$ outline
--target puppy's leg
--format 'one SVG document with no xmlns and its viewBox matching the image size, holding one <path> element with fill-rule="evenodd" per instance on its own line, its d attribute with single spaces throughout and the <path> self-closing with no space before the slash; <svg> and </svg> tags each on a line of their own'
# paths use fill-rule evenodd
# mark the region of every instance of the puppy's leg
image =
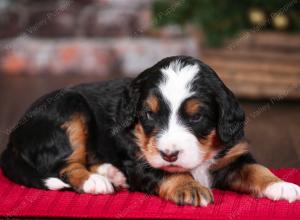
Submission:
<svg viewBox="0 0 300 220">
<path fill-rule="evenodd" d="M 61 170 L 60 174 L 61 178 L 66 180 L 71 186 L 74 189 L 78 192 L 84 193 L 99 194 L 109 194 L 114 192 L 113 187 L 110 181 L 104 176 L 94 173 L 90 173 L 87 169 L 84 162 L 85 155 L 85 151 L 83 147 L 77 149 L 69 158 L 67 164 L 68 164 L 65 168 Z"/>
<path fill-rule="evenodd" d="M 245 164 L 241 169 L 236 172 L 232 178 L 231 185 L 230 183 L 230 188 L 237 191 L 248 193 L 255 195 L 259 197 L 266 197 L 272 200 L 281 200 L 279 199 L 288 200 L 290 203 L 296 200 L 300 200 L 300 187 L 292 183 L 286 182 L 277 177 L 268 169 L 261 165 L 257 164 Z"/>
<path fill-rule="evenodd" d="M 191 175 L 187 174 L 171 174 L 164 177 L 160 183 L 158 191 L 159 196 L 167 200 L 175 202 L 176 204 L 183 205 L 206 206 L 209 204 L 214 202 L 213 196 L 210 190 L 202 185 L 195 181 Z"/>
<path fill-rule="evenodd" d="M 247 143 L 241 142 L 243 143 L 238 144 L 232 148 L 211 167 L 211 171 L 213 182 L 213 187 L 224 189 L 228 189 L 240 192 L 247 193 L 260 197 L 266 197 L 272 200 L 277 200 L 282 199 L 290 201 L 300 200 L 300 187 L 294 184 L 286 182 L 277 177 L 268 169 L 261 165 L 257 164 L 250 153 L 248 152 Z"/>
<path fill-rule="evenodd" d="M 62 125 L 62 128 L 66 130 L 73 153 L 69 156 L 66 162 L 66 166 L 60 171 L 61 178 L 66 180 L 76 191 L 81 192 L 95 194 L 106 194 L 114 192 L 113 186 L 107 177 L 94 173 L 90 173 L 86 167 L 86 162 L 87 154 L 86 150 L 87 136 L 87 128 L 85 118 L 82 114 L 78 113 L 72 116 L 71 119 Z"/>
<path fill-rule="evenodd" d="M 213 186 L 217 188 L 234 190 L 239 192 L 248 193 L 258 197 L 266 197 L 272 200 L 277 200 L 282 199 L 287 201 L 292 202 L 296 200 L 300 200 L 300 187 L 294 184 L 286 182 L 275 176 L 270 170 L 263 166 L 256 163 L 252 156 L 244 150 L 239 149 L 238 146 L 230 151 L 226 156 L 222 158 L 216 163 L 213 171 L 212 172 L 214 182 Z"/>
<path fill-rule="evenodd" d="M 103 163 L 105 164 L 98 165 L 94 165 L 90 167 L 90 170 L 91 172 L 99 174 L 105 177 L 117 188 L 128 188 L 128 186 L 126 182 L 126 178 L 124 174 L 117 168 L 111 164 L 109 163 Z"/>
</svg>

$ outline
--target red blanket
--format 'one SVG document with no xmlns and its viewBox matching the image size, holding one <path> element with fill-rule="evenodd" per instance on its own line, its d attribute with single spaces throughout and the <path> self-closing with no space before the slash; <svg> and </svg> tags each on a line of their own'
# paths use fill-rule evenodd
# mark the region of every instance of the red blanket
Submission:
<svg viewBox="0 0 300 220">
<path fill-rule="evenodd" d="M 243 195 L 227 191 L 214 190 L 215 203 L 205 208 L 185 206 L 177 206 L 169 202 L 164 201 L 157 197 L 138 193 L 119 192 L 113 195 L 97 195 L 79 194 L 72 192 L 46 191 L 23 187 L 12 182 L 3 176 L 0 170 L 0 216 L 11 217 L 31 216 L 34 217 L 57 217 L 100 218 L 158 218 L 181 219 L 251 219 L 259 220 L 262 219 L 300 219 L 300 201 L 290 204 L 285 201 L 279 201 L 275 202 L 267 199 L 258 199 L 247 195 Z M 285 180 L 295 183 L 300 185 L 300 169 L 282 169 L 272 171 Z"/>
</svg>

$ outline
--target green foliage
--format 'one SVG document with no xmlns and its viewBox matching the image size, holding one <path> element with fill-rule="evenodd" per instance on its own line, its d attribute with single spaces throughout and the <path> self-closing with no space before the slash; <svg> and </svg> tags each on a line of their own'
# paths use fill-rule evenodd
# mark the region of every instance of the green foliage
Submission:
<svg viewBox="0 0 300 220">
<path fill-rule="evenodd" d="M 251 27 L 248 21 L 248 12 L 250 8 L 257 7 L 265 11 L 270 20 L 272 13 L 277 13 L 281 10 L 283 14 L 288 14 L 292 21 L 293 26 L 291 30 L 294 31 L 300 31 L 300 9 L 298 0 L 249 0 L 171 0 L 156 0 L 154 3 L 152 8 L 155 19 L 155 24 L 159 26 L 170 24 L 178 24 L 183 25 L 189 22 L 196 24 L 203 30 L 206 36 L 207 42 L 210 46 L 221 46 L 225 39 L 232 37 L 240 31 Z M 265 27 L 270 29 L 270 23 Z"/>
</svg>

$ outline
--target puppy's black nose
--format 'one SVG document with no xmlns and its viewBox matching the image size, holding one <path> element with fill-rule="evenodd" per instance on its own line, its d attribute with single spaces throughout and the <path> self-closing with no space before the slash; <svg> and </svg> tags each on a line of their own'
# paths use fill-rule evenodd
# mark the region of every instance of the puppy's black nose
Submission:
<svg viewBox="0 0 300 220">
<path fill-rule="evenodd" d="M 174 162 L 176 161 L 178 157 L 179 151 L 167 152 L 160 151 L 159 150 L 160 154 L 165 161 L 170 162 Z"/>
</svg>

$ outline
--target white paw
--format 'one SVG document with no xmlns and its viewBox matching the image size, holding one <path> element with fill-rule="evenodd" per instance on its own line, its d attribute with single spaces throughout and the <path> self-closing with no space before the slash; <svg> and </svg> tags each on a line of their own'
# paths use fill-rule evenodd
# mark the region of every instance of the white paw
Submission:
<svg viewBox="0 0 300 220">
<path fill-rule="evenodd" d="M 111 183 L 106 177 L 96 174 L 91 174 L 88 180 L 87 179 L 83 185 L 83 190 L 85 193 L 96 194 L 110 194 L 114 192 L 114 189 Z"/>
<path fill-rule="evenodd" d="M 128 186 L 126 183 L 126 178 L 122 172 L 114 166 L 108 163 L 107 163 L 100 165 L 97 171 L 100 174 L 106 177 L 112 182 L 115 187 L 128 188 Z"/>
<path fill-rule="evenodd" d="M 59 190 L 65 188 L 70 188 L 70 185 L 57 178 L 51 177 L 44 180 L 44 182 L 46 187 L 50 190 Z"/>
<path fill-rule="evenodd" d="M 108 177 L 111 182 L 117 187 L 126 188 L 128 188 L 128 186 L 126 182 L 126 178 L 123 174 L 122 172 L 118 171 L 113 175 Z"/>
<path fill-rule="evenodd" d="M 295 201 L 296 200 L 300 200 L 300 187 L 292 183 L 290 183 L 282 181 L 283 182 L 277 182 L 272 184 L 267 187 L 263 193 L 264 196 L 272 200 L 286 200 L 290 202 L 290 203 Z"/>
</svg>

